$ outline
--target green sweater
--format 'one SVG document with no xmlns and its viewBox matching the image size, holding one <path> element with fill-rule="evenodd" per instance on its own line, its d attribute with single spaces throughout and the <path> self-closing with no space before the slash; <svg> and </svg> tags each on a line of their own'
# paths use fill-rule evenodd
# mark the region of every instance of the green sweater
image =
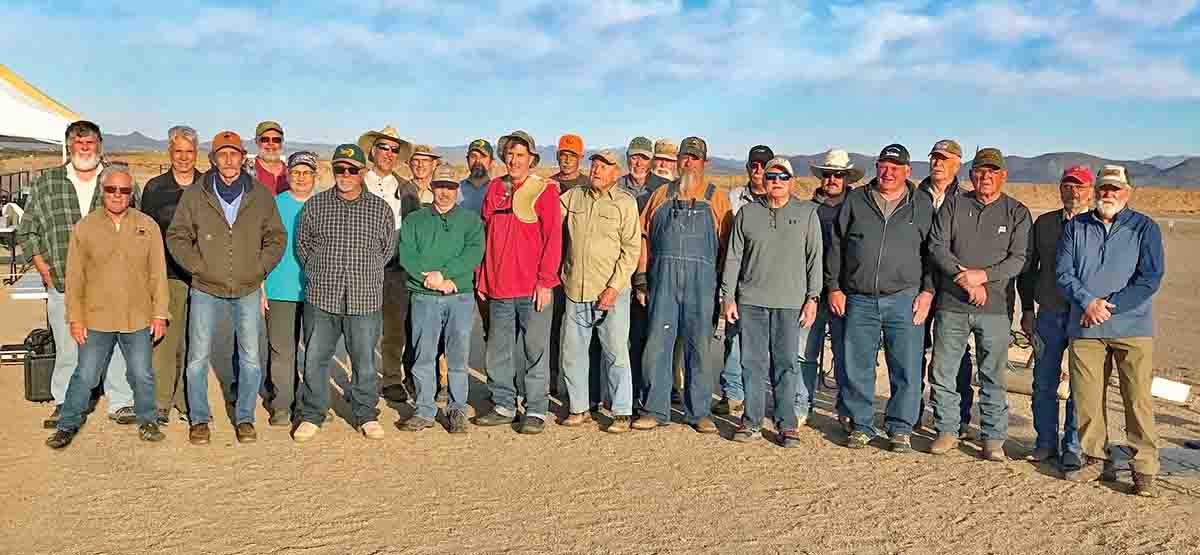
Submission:
<svg viewBox="0 0 1200 555">
<path fill-rule="evenodd" d="M 476 212 L 455 207 L 445 214 L 438 214 L 431 205 L 413 212 L 404 219 L 397 248 L 398 263 L 410 274 L 406 285 L 410 291 L 422 294 L 442 294 L 423 286 L 424 273 L 438 271 L 447 279 L 452 280 L 456 285 L 459 293 L 472 293 L 474 288 L 474 271 L 483 259 L 484 241 L 482 220 Z"/>
</svg>

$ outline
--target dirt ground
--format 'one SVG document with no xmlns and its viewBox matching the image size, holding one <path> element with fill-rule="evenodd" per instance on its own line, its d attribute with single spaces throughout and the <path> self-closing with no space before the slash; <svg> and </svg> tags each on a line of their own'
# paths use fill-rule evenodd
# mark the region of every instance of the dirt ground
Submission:
<svg viewBox="0 0 1200 555">
<path fill-rule="evenodd" d="M 683 425 L 613 437 L 594 426 L 567 428 L 551 424 L 542 436 L 521 436 L 507 428 L 471 428 L 466 436 L 449 436 L 441 427 L 410 435 L 391 426 L 409 407 L 381 405 L 387 439 L 369 443 L 346 424 L 344 401 L 314 442 L 292 444 L 285 429 L 265 427 L 266 412 L 259 408 L 259 442 L 237 445 L 228 419 L 217 416 L 211 446 L 188 445 L 184 423 L 171 421 L 163 444 L 142 444 L 132 428 L 115 425 L 98 409 L 72 445 L 61 453 L 46 449 L 41 421 L 50 408 L 23 401 L 21 368 L 2 365 L 0 375 L 0 455 L 0 554 L 205 553 L 210 554 L 582 553 L 1129 554 L 1200 553 L 1200 477 L 1160 477 L 1158 500 L 1131 497 L 1128 471 L 1113 485 L 1080 485 L 1061 480 L 1054 469 L 1018 460 L 1033 444 L 1029 397 L 1011 393 L 1010 462 L 980 462 L 974 442 L 942 458 L 924 454 L 931 439 L 926 431 L 914 441 L 918 453 L 897 456 L 875 445 L 860 452 L 840 447 L 844 437 L 831 418 L 831 391 L 822 389 L 817 420 L 805 431 L 803 449 L 785 450 L 765 442 L 747 446 L 727 441 L 735 422 L 719 419 L 722 437 L 699 435 Z M 1162 376 L 1200 385 L 1200 329 L 1193 316 L 1200 307 L 1194 285 L 1200 281 L 1200 223 L 1182 219 L 1165 226 L 1169 271 L 1156 303 L 1156 372 Z M 1160 402 L 1156 416 L 1162 449 L 1200 438 L 1200 413 L 1193 407 Z M 41 302 L 15 301 L 0 297 L 0 343 L 16 343 L 45 316 Z M 1110 430 L 1113 441 L 1122 441 L 1122 412 L 1115 388 L 1110 394 Z M 470 388 L 473 408 L 487 410 L 486 389 L 477 372 Z M 209 383 L 214 415 L 223 415 L 221 381 Z M 479 367 L 478 347 L 471 360 Z"/>
</svg>

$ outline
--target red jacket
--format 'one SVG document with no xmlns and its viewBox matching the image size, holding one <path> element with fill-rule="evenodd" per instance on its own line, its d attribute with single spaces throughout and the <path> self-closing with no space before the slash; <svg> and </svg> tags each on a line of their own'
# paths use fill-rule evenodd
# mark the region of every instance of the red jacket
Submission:
<svg viewBox="0 0 1200 555">
<path fill-rule="evenodd" d="M 484 258 L 477 272 L 476 288 L 490 298 L 507 299 L 532 296 L 536 287 L 552 288 L 561 284 L 558 275 L 561 258 L 562 228 L 561 209 L 557 183 L 547 179 L 545 188 L 534 204 L 537 222 L 529 223 L 520 222 L 512 211 L 512 194 L 505 191 L 505 176 L 492 179 L 488 184 L 482 204 L 482 216 L 486 232 Z"/>
</svg>

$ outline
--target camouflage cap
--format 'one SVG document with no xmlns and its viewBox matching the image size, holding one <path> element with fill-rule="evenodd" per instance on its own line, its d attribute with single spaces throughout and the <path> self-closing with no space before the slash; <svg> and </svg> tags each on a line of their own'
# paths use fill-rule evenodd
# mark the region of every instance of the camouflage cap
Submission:
<svg viewBox="0 0 1200 555">
<path fill-rule="evenodd" d="M 684 139 L 681 143 L 679 151 L 679 155 L 691 155 L 701 160 L 707 160 L 707 146 L 705 141 L 699 137 L 691 136 Z"/>
<path fill-rule="evenodd" d="M 972 169 L 978 168 L 984 166 L 992 166 L 998 169 L 1002 170 L 1006 168 L 1003 155 L 999 149 L 993 148 L 984 148 L 977 152 L 972 164 Z"/>
<path fill-rule="evenodd" d="M 1118 165 L 1104 165 L 1100 171 L 1096 185 L 1097 188 L 1107 185 L 1115 186 L 1124 189 L 1132 189 L 1132 183 L 1125 167 Z"/>
<path fill-rule="evenodd" d="M 654 158 L 659 158 L 673 161 L 677 161 L 678 149 L 674 143 L 668 139 L 664 138 L 655 142 L 654 147 Z"/>
<path fill-rule="evenodd" d="M 640 155 L 650 158 L 654 158 L 654 146 L 648 138 L 643 136 L 639 136 L 632 139 L 629 144 L 626 153 L 627 156 Z"/>
<path fill-rule="evenodd" d="M 287 159 L 287 166 L 289 170 L 299 165 L 304 165 L 309 167 L 315 171 L 318 167 L 318 163 L 319 157 L 314 153 L 310 151 L 297 151 L 289 156 Z"/>
<path fill-rule="evenodd" d="M 540 156 L 537 152 L 535 142 L 532 136 L 523 130 L 516 130 L 498 139 L 497 144 L 498 149 L 502 158 L 505 156 L 510 142 L 515 141 L 526 145 L 526 146 L 534 158 L 533 167 L 540 161 Z"/>
<path fill-rule="evenodd" d="M 619 160 L 617 154 L 613 149 L 605 149 L 595 153 L 590 156 L 589 160 L 594 161 L 598 159 L 611 165 L 619 165 Z"/>
<path fill-rule="evenodd" d="M 349 164 L 358 168 L 362 168 L 366 166 L 366 158 L 361 148 L 354 144 L 339 144 L 335 149 L 331 161 L 332 164 L 343 163 Z"/>
<path fill-rule="evenodd" d="M 961 146 L 955 141 L 951 139 L 943 139 L 936 142 L 929 153 L 931 156 L 936 153 L 946 155 L 952 155 L 961 158 L 962 154 Z"/>
<path fill-rule="evenodd" d="M 441 159 L 440 155 L 434 153 L 432 146 L 427 144 L 418 144 L 414 145 L 411 157 L 423 156 L 434 159 Z"/>
<path fill-rule="evenodd" d="M 439 187 L 446 188 L 458 188 L 460 183 L 452 166 L 445 164 L 439 166 L 433 173 L 432 178 L 431 187 L 435 188 Z"/>
<path fill-rule="evenodd" d="M 494 157 L 494 153 L 493 148 L 487 140 L 480 138 L 471 142 L 468 147 L 468 155 L 473 151 L 483 153 L 490 158 Z"/>
<path fill-rule="evenodd" d="M 277 122 L 268 120 L 259 123 L 256 127 L 255 134 L 256 139 L 264 133 L 273 130 L 283 135 L 284 133 L 282 126 Z"/>
</svg>

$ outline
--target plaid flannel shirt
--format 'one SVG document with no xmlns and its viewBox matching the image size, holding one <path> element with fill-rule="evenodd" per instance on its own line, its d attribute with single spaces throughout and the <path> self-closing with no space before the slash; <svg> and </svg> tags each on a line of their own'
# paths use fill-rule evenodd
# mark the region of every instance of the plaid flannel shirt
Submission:
<svg viewBox="0 0 1200 555">
<path fill-rule="evenodd" d="M 393 256 L 397 239 L 393 211 L 383 199 L 364 190 L 356 201 L 347 201 L 338 196 L 334 187 L 311 197 L 302 209 L 296 234 L 296 253 L 307 280 L 305 289 L 306 301 L 328 313 L 342 315 L 361 315 L 373 313 L 382 308 L 384 267 Z"/>
<path fill-rule="evenodd" d="M 65 292 L 66 278 L 66 265 L 71 234 L 74 227 L 84 216 L 80 213 L 78 197 L 74 185 L 68 177 L 66 165 L 44 170 L 34 179 L 29 199 L 17 233 L 23 263 L 29 263 L 34 255 L 41 255 L 49 267 L 55 288 L 60 292 Z M 102 189 L 99 182 L 90 204 L 90 211 L 102 206 Z M 135 193 L 132 206 L 136 206 L 138 197 L 138 185 L 134 183 Z"/>
</svg>

